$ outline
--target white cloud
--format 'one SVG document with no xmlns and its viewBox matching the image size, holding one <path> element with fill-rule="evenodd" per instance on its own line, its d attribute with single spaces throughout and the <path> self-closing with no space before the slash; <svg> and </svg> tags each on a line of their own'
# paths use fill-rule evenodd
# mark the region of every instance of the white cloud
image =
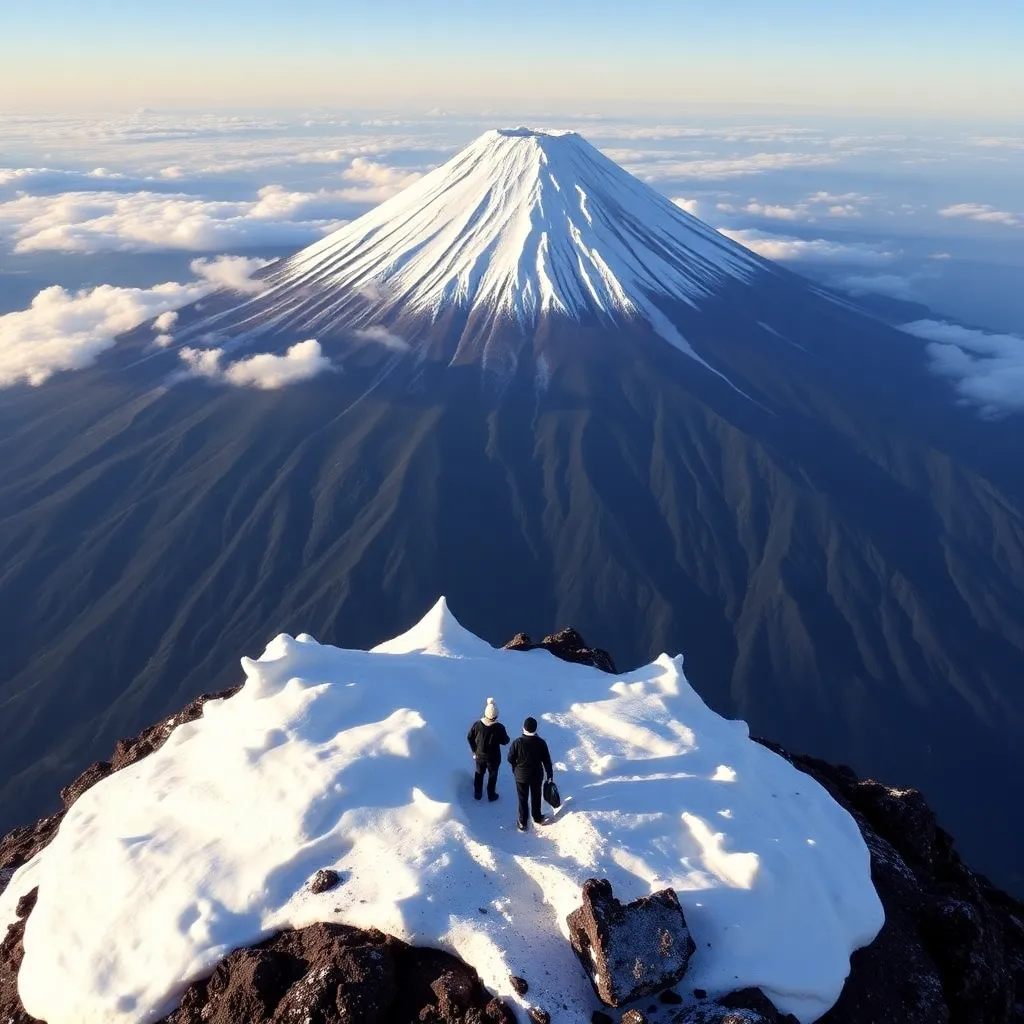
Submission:
<svg viewBox="0 0 1024 1024">
<path fill-rule="evenodd" d="M 861 216 L 860 211 L 854 206 L 850 204 L 841 204 L 828 207 L 828 215 L 832 217 L 849 218 L 856 218 Z"/>
<path fill-rule="evenodd" d="M 292 345 L 283 356 L 267 353 L 260 353 L 225 364 L 223 350 L 186 348 L 180 350 L 179 355 L 187 367 L 187 374 L 239 387 L 253 387 L 264 390 L 272 390 L 310 379 L 333 368 L 329 360 L 324 356 L 318 340 L 310 339 Z"/>
<path fill-rule="evenodd" d="M 29 308 L 0 316 L 0 388 L 23 381 L 37 387 L 58 371 L 84 368 L 92 365 L 98 355 L 113 345 L 116 337 L 149 319 L 194 300 L 211 291 L 207 282 L 183 284 L 168 282 L 149 289 L 115 287 L 108 285 L 72 292 L 58 286 L 46 288 L 35 296 Z"/>
<path fill-rule="evenodd" d="M 102 193 L 64 193 L 53 196 L 21 196 L 0 205 L 0 222 L 18 252 L 51 251 L 77 252 L 118 251 L 157 251 L 173 249 L 213 251 L 263 244 L 300 245 L 314 241 L 336 225 L 328 220 L 267 219 L 258 202 L 210 201 L 183 195 L 170 196 L 147 192 L 124 194 Z"/>
<path fill-rule="evenodd" d="M 856 297 L 871 294 L 877 294 L 908 301 L 916 300 L 917 296 L 912 279 L 893 274 L 882 274 L 878 275 L 851 275 L 834 279 L 832 284 Z"/>
<path fill-rule="evenodd" d="M 808 202 L 816 204 L 863 204 L 870 201 L 870 197 L 861 193 L 851 192 L 837 194 L 826 191 L 819 191 L 808 197 Z"/>
<path fill-rule="evenodd" d="M 939 212 L 941 216 L 949 218 L 963 218 L 986 223 L 996 223 L 1008 226 L 1021 226 L 1024 222 L 1019 216 L 1010 212 L 1001 210 L 986 204 L 962 203 L 943 208 Z"/>
<path fill-rule="evenodd" d="M 809 215 L 805 207 L 798 206 L 790 207 L 779 204 L 763 204 L 756 200 L 751 200 L 747 205 L 741 208 L 742 212 L 771 219 L 794 220 L 801 220 L 808 219 Z"/>
<path fill-rule="evenodd" d="M 696 199 L 678 197 L 674 197 L 671 201 L 686 212 L 694 216 L 699 216 L 700 202 Z"/>
<path fill-rule="evenodd" d="M 99 354 L 113 346 L 118 336 L 153 318 L 154 345 L 165 348 L 174 341 L 170 333 L 177 321 L 176 309 L 222 288 L 249 293 L 260 286 L 248 276 L 269 261 L 233 256 L 221 256 L 211 260 L 194 260 L 191 265 L 199 280 L 185 283 L 168 282 L 149 288 L 126 288 L 104 285 L 72 292 L 56 285 L 38 292 L 28 309 L 0 315 L 0 389 L 22 381 L 37 386 L 59 371 L 91 367 Z"/>
<path fill-rule="evenodd" d="M 686 160 L 670 159 L 658 160 L 628 167 L 633 172 L 648 182 L 669 179 L 703 179 L 722 180 L 760 174 L 772 171 L 834 164 L 838 158 L 832 154 L 816 153 L 783 153 L 759 153 L 736 157 L 702 160 Z"/>
<path fill-rule="evenodd" d="M 17 252 L 58 251 L 68 252 L 189 250 L 218 251 L 256 245 L 307 245 L 417 181 L 421 173 L 357 157 L 342 173 L 343 187 L 301 191 L 273 183 L 259 189 L 255 200 L 210 200 L 187 194 L 152 191 L 152 184 L 139 191 L 112 191 L 107 183 L 98 191 L 82 189 L 87 177 L 102 183 L 101 168 L 86 175 L 69 172 L 0 169 L 0 190 L 6 182 L 12 197 L 0 202 L 0 230 Z M 183 177 L 186 172 L 177 165 L 163 168 L 159 174 L 166 179 Z M 25 190 L 51 191 L 57 186 L 56 194 L 30 194 Z"/>
<path fill-rule="evenodd" d="M 931 342 L 927 347 L 932 371 L 955 380 L 957 391 L 965 401 L 978 406 L 984 414 L 991 416 L 1024 411 L 1024 338 L 1011 334 L 992 334 L 946 322 L 923 320 L 903 325 L 903 330 Z"/>
<path fill-rule="evenodd" d="M 196 275 L 218 288 L 222 288 L 244 294 L 257 294 L 264 290 L 266 286 L 262 281 L 253 279 L 251 275 L 274 261 L 265 259 L 223 255 L 211 260 L 202 258 L 191 261 L 190 268 Z"/>
<path fill-rule="evenodd" d="M 947 252 L 936 252 L 928 255 L 928 259 L 937 261 L 948 260 L 952 258 L 951 254 Z"/>
<path fill-rule="evenodd" d="M 379 324 L 367 328 L 355 330 L 353 334 L 360 339 L 376 343 L 397 351 L 406 351 L 409 347 L 408 341 Z"/>
<path fill-rule="evenodd" d="M 719 232 L 766 258 L 778 261 L 814 261 L 844 263 L 856 266 L 874 266 L 891 260 L 894 254 L 864 243 L 843 243 L 826 239 L 807 239 L 769 234 L 751 229 L 736 229 L 718 228 Z"/>
<path fill-rule="evenodd" d="M 397 192 L 409 186 L 422 177 L 421 173 L 369 160 L 358 156 L 342 174 L 344 179 L 363 185 L 391 189 Z"/>
<path fill-rule="evenodd" d="M 1000 136 L 991 136 L 989 137 L 980 137 L 973 140 L 975 145 L 986 148 L 1007 149 L 1024 149 L 1024 137 Z"/>
</svg>

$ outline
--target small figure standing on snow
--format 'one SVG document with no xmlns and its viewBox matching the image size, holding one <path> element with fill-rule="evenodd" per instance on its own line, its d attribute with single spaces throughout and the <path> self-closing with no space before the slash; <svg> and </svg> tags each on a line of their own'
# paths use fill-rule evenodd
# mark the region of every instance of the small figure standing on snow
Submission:
<svg viewBox="0 0 1024 1024">
<path fill-rule="evenodd" d="M 509 764 L 513 768 L 518 800 L 518 831 L 527 831 L 528 800 L 532 819 L 537 825 L 546 822 L 541 810 L 541 798 L 542 786 L 545 776 L 549 781 L 554 777 L 549 748 L 544 740 L 536 735 L 537 723 L 535 718 L 529 717 L 524 720 L 523 734 L 512 743 L 508 756 Z"/>
<path fill-rule="evenodd" d="M 493 697 L 488 697 L 482 717 L 474 722 L 469 731 L 467 738 L 474 757 L 476 769 L 474 776 L 474 797 L 478 800 L 482 799 L 484 774 L 488 776 L 487 792 L 489 801 L 497 801 L 496 782 L 501 760 L 500 746 L 510 743 L 510 738 L 503 724 L 498 721 L 498 708 Z"/>
</svg>

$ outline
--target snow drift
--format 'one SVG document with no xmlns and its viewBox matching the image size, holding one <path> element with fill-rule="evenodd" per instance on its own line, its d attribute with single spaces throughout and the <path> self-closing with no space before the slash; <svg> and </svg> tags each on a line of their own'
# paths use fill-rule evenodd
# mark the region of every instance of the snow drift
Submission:
<svg viewBox="0 0 1024 1024">
<path fill-rule="evenodd" d="M 565 916 L 579 904 L 580 885 L 586 877 L 606 876 L 624 901 L 671 885 L 678 894 L 698 948 L 682 988 L 715 994 L 757 985 L 783 1010 L 811 1022 L 835 1002 L 848 972 L 850 951 L 871 941 L 882 924 L 882 908 L 871 882 L 868 852 L 853 820 L 816 782 L 749 738 L 745 724 L 723 719 L 706 707 L 683 676 L 681 659 L 665 657 L 618 678 L 538 652 L 497 651 L 459 625 L 442 599 L 414 629 L 366 653 L 318 645 L 310 636 L 278 636 L 257 661 L 242 659 L 247 682 L 233 698 L 207 703 L 202 719 L 176 727 L 160 750 L 93 786 L 71 806 L 53 843 L 17 872 L 0 899 L 0 930 L 12 921 L 17 899 L 38 884 L 39 899 L 27 923 L 19 988 L 26 1009 L 52 1024 L 151 1021 L 171 1010 L 186 983 L 208 971 L 229 951 L 280 930 L 323 920 L 377 927 L 409 941 L 446 948 L 476 967 L 490 989 L 515 1001 L 509 974 L 529 979 L 531 1000 L 559 1010 L 559 1020 L 587 1022 L 596 999 L 566 939 Z M 466 727 L 481 713 L 486 695 L 494 695 L 511 732 L 527 714 L 536 715 L 553 752 L 564 803 L 550 825 L 523 835 L 515 830 L 511 775 L 504 766 L 495 805 L 473 801 Z M 314 896 L 305 883 L 324 866 L 339 871 L 341 886 Z"/>
</svg>

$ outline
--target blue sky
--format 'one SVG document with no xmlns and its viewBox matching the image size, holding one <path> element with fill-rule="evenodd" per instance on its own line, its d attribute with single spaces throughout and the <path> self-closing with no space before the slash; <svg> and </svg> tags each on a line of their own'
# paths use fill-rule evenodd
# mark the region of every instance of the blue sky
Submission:
<svg viewBox="0 0 1024 1024">
<path fill-rule="evenodd" d="M 352 103 L 407 104 L 419 110 L 438 103 L 472 109 L 496 100 L 605 109 L 654 104 L 714 108 L 808 107 L 874 111 L 912 111 L 999 118 L 1024 116 L 1024 6 L 1017 0 L 906 0 L 842 2 L 739 0 L 718 4 L 657 0 L 566 0 L 499 2 L 387 0 L 370 4 L 319 0 L 177 1 L 140 4 L 134 0 L 38 0 L 6 9 L 0 51 L 0 102 L 7 108 L 157 105 L 168 106 L 312 106 Z"/>
</svg>

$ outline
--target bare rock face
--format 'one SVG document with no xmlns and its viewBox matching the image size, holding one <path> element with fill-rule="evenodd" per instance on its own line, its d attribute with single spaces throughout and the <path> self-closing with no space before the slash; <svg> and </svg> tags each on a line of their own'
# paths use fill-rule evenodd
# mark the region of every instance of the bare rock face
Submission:
<svg viewBox="0 0 1024 1024">
<path fill-rule="evenodd" d="M 695 947 L 675 892 L 667 889 L 623 905 L 614 896 L 608 880 L 589 879 L 582 888 L 583 905 L 567 917 L 571 945 L 605 1005 L 616 1007 L 675 985 L 683 976 Z"/>
<path fill-rule="evenodd" d="M 23 943 L 26 920 L 34 906 L 38 895 L 38 888 L 32 890 L 20 899 L 16 908 L 17 919 L 8 929 L 0 944 L 0 1020 L 5 1024 L 38 1024 L 38 1020 L 25 1011 L 18 994 L 17 985 L 17 978 L 24 956 L 24 947 Z"/>
<path fill-rule="evenodd" d="M 602 649 L 588 647 L 583 638 L 575 629 L 569 627 L 545 637 L 538 643 L 534 643 L 526 633 L 519 633 L 503 646 L 506 650 L 522 650 L 545 649 L 555 656 L 569 662 L 590 665 L 612 674 L 618 673 L 610 653 Z"/>
<path fill-rule="evenodd" d="M 211 977 L 188 987 L 177 1010 L 166 1018 L 164 1024 L 371 1024 L 389 1024 L 393 1021 L 423 1021 L 429 1024 L 508 1024 L 515 1020 L 507 1006 L 489 995 L 475 971 L 454 957 L 437 950 L 415 948 L 375 930 L 363 930 L 335 924 L 318 924 L 295 931 L 283 932 L 259 946 L 236 951 L 223 960 Z"/>
</svg>

